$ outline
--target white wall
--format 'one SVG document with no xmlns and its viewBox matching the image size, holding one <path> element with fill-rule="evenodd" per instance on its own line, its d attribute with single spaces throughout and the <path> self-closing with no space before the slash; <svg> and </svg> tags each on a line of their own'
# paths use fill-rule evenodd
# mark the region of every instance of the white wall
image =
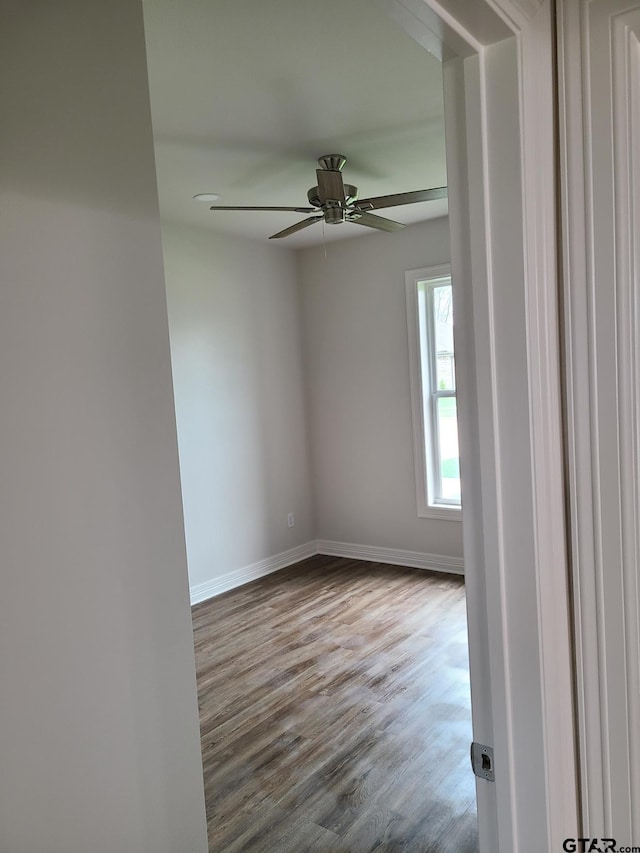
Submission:
<svg viewBox="0 0 640 853">
<path fill-rule="evenodd" d="M 255 241 L 231 237 L 193 228 L 164 224 L 163 235 L 190 583 L 193 587 L 240 570 L 315 538 L 308 452 L 296 269 L 294 253 Z M 287 513 L 295 514 L 295 527 L 287 528 Z"/>
<path fill-rule="evenodd" d="M 448 220 L 440 219 L 408 227 L 393 234 L 378 233 L 326 245 L 309 249 L 298 253 L 314 488 L 315 492 L 317 537 L 322 539 L 459 557 L 463 556 L 461 522 L 417 518 L 409 377 L 404 271 L 450 261 Z"/>
<path fill-rule="evenodd" d="M 21 1 L 0 4 L 0 454 L 0 757 L 0 850 L 10 853 L 204 853 L 206 838 L 192 642 L 170 368 L 169 347 L 140 3 L 130 0 L 59 0 L 49 3 Z"/>
</svg>

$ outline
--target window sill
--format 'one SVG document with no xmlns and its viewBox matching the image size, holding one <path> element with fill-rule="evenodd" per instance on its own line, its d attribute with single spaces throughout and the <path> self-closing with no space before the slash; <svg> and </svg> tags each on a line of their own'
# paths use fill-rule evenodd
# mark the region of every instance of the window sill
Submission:
<svg viewBox="0 0 640 853">
<path fill-rule="evenodd" d="M 460 522 L 462 519 L 462 507 L 436 506 L 423 506 L 418 509 L 418 517 L 425 518 Z"/>
</svg>

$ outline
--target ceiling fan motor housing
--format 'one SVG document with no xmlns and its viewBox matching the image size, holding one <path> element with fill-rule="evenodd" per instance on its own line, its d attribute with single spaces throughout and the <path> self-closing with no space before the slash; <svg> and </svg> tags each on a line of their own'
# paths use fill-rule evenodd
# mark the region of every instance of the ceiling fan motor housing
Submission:
<svg viewBox="0 0 640 853">
<path fill-rule="evenodd" d="M 346 215 L 356 200 L 358 195 L 358 189 L 355 185 L 344 184 L 344 204 L 338 199 L 326 199 L 324 203 L 322 202 L 318 185 L 308 190 L 307 197 L 311 205 L 322 210 L 324 214 L 324 219 L 327 224 L 339 224 L 346 221 Z M 335 170 L 325 170 L 328 171 L 337 171 Z"/>
<path fill-rule="evenodd" d="M 341 206 L 337 205 L 335 206 L 325 206 L 324 211 L 324 219 L 327 224 L 339 224 L 345 221 L 345 209 Z"/>
</svg>

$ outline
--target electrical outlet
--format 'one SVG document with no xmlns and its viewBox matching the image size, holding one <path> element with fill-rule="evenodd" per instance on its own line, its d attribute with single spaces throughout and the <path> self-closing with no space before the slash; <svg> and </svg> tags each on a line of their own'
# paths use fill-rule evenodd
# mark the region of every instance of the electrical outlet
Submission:
<svg viewBox="0 0 640 853">
<path fill-rule="evenodd" d="M 290 528 L 294 527 L 295 523 L 294 513 L 289 513 L 287 517 L 288 528 L 289 527 Z"/>
</svg>

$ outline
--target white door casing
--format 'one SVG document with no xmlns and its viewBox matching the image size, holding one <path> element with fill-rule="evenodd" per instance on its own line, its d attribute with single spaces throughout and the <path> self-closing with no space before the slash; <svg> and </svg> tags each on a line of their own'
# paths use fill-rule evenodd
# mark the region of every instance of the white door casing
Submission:
<svg viewBox="0 0 640 853">
<path fill-rule="evenodd" d="M 639 564 L 640 431 L 639 410 L 640 348 L 639 260 L 637 242 L 640 216 L 640 4 L 637 0 L 563 0 L 559 6 L 560 106 L 563 235 L 567 407 L 577 671 L 577 697 L 584 834 L 615 837 L 619 845 L 640 844 L 640 629 Z"/>
<path fill-rule="evenodd" d="M 382 0 L 384 6 L 415 39 L 444 60 L 449 197 L 455 308 L 461 456 L 463 482 L 465 569 L 467 587 L 474 738 L 495 747 L 496 784 L 477 780 L 481 853 L 520 853 L 561 849 L 565 838 L 578 835 L 568 571 L 565 531 L 557 267 L 552 3 L 548 2 L 436 2 L 432 0 Z"/>
</svg>

